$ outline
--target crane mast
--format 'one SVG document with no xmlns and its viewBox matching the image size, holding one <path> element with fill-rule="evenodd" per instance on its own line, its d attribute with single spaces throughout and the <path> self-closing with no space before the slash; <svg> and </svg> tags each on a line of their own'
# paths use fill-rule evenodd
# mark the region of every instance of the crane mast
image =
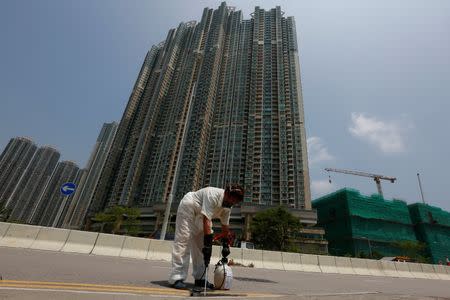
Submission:
<svg viewBox="0 0 450 300">
<path fill-rule="evenodd" d="M 325 171 L 329 172 L 333 172 L 346 174 L 360 176 L 373 178 L 376 183 L 377 189 L 379 194 L 383 197 L 383 195 L 381 185 L 381 180 L 388 180 L 392 183 L 394 183 L 396 179 L 395 177 L 390 177 L 382 175 L 369 173 L 358 171 L 341 169 L 329 168 L 325 168 Z"/>
</svg>

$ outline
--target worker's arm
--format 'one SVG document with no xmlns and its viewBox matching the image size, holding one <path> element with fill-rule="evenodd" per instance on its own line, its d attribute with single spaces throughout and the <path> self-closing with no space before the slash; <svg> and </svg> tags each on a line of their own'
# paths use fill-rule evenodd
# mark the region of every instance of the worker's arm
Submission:
<svg viewBox="0 0 450 300">
<path fill-rule="evenodd" d="M 212 224 L 211 220 L 210 220 L 205 216 L 203 216 L 203 225 L 204 235 L 208 235 L 212 234 Z"/>
</svg>

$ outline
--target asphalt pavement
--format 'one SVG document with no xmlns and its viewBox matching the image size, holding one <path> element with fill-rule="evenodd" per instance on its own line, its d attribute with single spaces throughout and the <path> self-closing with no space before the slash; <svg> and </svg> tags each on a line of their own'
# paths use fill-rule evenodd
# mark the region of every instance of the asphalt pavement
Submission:
<svg viewBox="0 0 450 300">
<path fill-rule="evenodd" d="M 143 299 L 204 298 L 202 297 L 190 297 L 190 290 L 176 290 L 169 287 L 166 281 L 171 267 L 168 262 L 90 255 L 0 247 L 0 299 L 14 300 L 19 299 L 127 299 Z M 245 298 L 254 299 L 365 299 L 450 299 L 450 282 L 441 280 L 417 279 L 314 273 L 260 269 L 233 266 L 234 275 L 233 286 L 230 291 L 215 291 L 208 294 L 210 298 L 241 299 Z M 190 275 L 187 281 L 192 286 L 193 279 Z M 212 271 L 208 275 L 212 278 Z"/>
</svg>

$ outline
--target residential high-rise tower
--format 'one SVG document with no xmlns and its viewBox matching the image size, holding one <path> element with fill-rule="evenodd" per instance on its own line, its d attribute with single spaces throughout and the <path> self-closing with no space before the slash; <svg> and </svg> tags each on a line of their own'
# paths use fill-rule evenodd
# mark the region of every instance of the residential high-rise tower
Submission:
<svg viewBox="0 0 450 300">
<path fill-rule="evenodd" d="M 245 201 L 265 205 L 285 205 L 300 209 L 311 209 L 309 178 L 297 38 L 294 17 L 285 17 L 279 6 L 268 11 L 256 7 L 249 20 L 243 20 L 242 12 L 222 3 L 218 9 L 204 9 L 201 21 L 182 23 L 175 29 L 170 30 L 165 41 L 153 47 L 147 54 L 125 110 L 96 188 L 90 209 L 91 214 L 111 205 L 148 206 L 166 201 L 171 194 L 177 202 L 185 193 L 207 185 L 221 187 L 233 182 L 244 185 L 246 192 Z"/>
<path fill-rule="evenodd" d="M 36 204 L 37 199 L 39 199 L 60 157 L 60 153 L 52 147 L 48 146 L 43 146 L 37 150 L 28 166 L 15 187 L 15 188 L 8 200 L 7 199 L 6 207 L 12 209 L 9 220 L 27 222 L 31 216 L 33 209 Z"/>
<path fill-rule="evenodd" d="M 17 137 L 11 139 L 2 153 L 0 157 L 0 203 L 6 204 L 6 202 L 11 195 L 19 180 L 23 174 L 36 151 L 37 147 L 31 139 L 23 137 Z"/>
<path fill-rule="evenodd" d="M 102 124 L 103 125 L 86 167 L 86 171 L 81 178 L 80 183 L 71 202 L 64 220 L 62 227 L 80 229 L 83 224 L 92 199 L 93 194 L 99 180 L 101 172 L 112 144 L 118 125 L 116 122 Z"/>
<path fill-rule="evenodd" d="M 77 184 L 76 178 L 78 173 L 80 170 L 76 163 L 69 161 L 60 161 L 57 165 L 52 174 L 49 180 L 48 180 L 42 193 L 35 203 L 32 212 L 26 222 L 37 225 L 56 227 L 56 222 L 61 214 L 58 212 L 64 210 L 64 206 L 68 205 L 67 200 L 73 196 L 65 196 L 61 193 L 60 189 L 63 184 L 67 182 L 71 182 Z"/>
</svg>

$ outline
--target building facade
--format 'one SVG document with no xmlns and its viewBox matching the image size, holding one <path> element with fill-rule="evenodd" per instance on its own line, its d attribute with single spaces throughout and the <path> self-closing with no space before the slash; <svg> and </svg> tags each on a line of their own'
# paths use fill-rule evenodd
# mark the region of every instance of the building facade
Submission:
<svg viewBox="0 0 450 300">
<path fill-rule="evenodd" d="M 27 222 L 31 216 L 37 200 L 39 199 L 45 188 L 47 182 L 51 176 L 60 157 L 60 153 L 52 147 L 48 146 L 43 146 L 38 149 L 16 185 L 13 192 L 6 202 L 6 207 L 12 210 L 8 220 L 14 221 Z"/>
<path fill-rule="evenodd" d="M 443 210 L 443 209 L 422 203 L 415 203 L 408 206 L 412 221 L 414 225 L 415 232 L 418 240 L 426 245 L 426 253 L 433 263 L 445 263 L 447 258 L 450 258 L 450 212 Z"/>
<path fill-rule="evenodd" d="M 37 200 L 33 208 L 33 210 L 26 222 L 32 224 L 37 225 L 57 227 L 57 222 L 68 200 L 71 196 L 66 197 L 61 193 L 60 189 L 63 184 L 67 182 L 72 182 L 77 184 L 77 175 L 80 170 L 76 163 L 69 161 L 60 161 L 57 165 L 48 181 L 47 182 L 41 195 Z"/>
<path fill-rule="evenodd" d="M 24 173 L 26 169 L 37 149 L 37 147 L 31 139 L 23 137 L 17 137 L 11 139 L 2 153 L 0 157 L 0 204 L 5 205 L 7 201 L 13 192 L 19 180 Z"/>
<path fill-rule="evenodd" d="M 406 241 L 417 243 L 415 231 L 406 202 L 399 200 L 386 200 L 377 194 L 370 196 L 361 195 L 358 190 L 348 189 L 342 189 L 313 201 L 313 208 L 317 210 L 318 220 L 318 225 L 325 229 L 325 237 L 328 241 L 330 254 L 342 256 L 346 255 L 372 257 L 380 256 L 393 256 L 402 255 L 402 250 L 397 247 L 396 242 Z"/>
<path fill-rule="evenodd" d="M 87 164 L 86 169 L 82 176 L 81 175 L 80 183 L 68 208 L 68 210 L 62 223 L 62 228 L 80 229 L 84 223 L 88 209 L 92 200 L 93 194 L 99 180 L 101 172 L 105 163 L 108 154 L 110 150 L 118 125 L 116 122 L 102 124 L 103 125 Z"/>
<path fill-rule="evenodd" d="M 216 9 L 205 8 L 200 22 L 181 23 L 178 28 L 170 30 L 165 41 L 153 47 L 147 54 L 125 110 L 95 190 L 89 211 L 91 215 L 109 206 L 117 205 L 148 207 L 166 202 L 171 196 L 177 203 L 186 192 L 209 186 L 223 187 L 229 183 L 239 183 L 246 188 L 245 202 L 260 205 L 286 205 L 294 209 L 311 210 L 311 205 L 304 119 L 296 29 L 293 17 L 285 17 L 279 6 L 267 11 L 257 7 L 249 20 L 243 20 L 242 13 L 223 3 Z"/>
</svg>

